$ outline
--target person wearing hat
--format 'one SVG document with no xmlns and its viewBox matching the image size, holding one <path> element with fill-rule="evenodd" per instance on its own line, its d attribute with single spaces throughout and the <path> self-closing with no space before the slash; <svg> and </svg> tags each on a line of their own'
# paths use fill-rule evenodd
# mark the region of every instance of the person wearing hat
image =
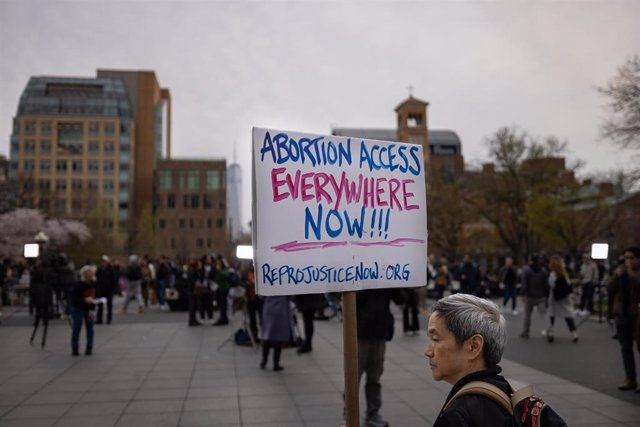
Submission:
<svg viewBox="0 0 640 427">
<path fill-rule="evenodd" d="M 87 340 L 85 355 L 92 355 L 94 333 L 93 324 L 93 311 L 95 307 L 94 302 L 96 291 L 94 284 L 95 280 L 95 267 L 90 265 L 86 265 L 80 269 L 80 281 L 73 286 L 71 293 L 71 298 L 72 336 L 71 342 L 72 348 L 72 356 L 79 356 L 79 337 L 83 322 L 85 323 Z"/>
<path fill-rule="evenodd" d="M 113 296 L 117 289 L 118 276 L 110 263 L 110 259 L 107 255 L 103 255 L 100 260 L 100 264 L 97 269 L 96 274 L 96 292 L 98 297 L 106 298 L 106 324 L 110 324 L 112 320 L 112 307 Z M 97 309 L 96 324 L 103 324 L 103 307 L 105 304 L 100 304 Z"/>
</svg>

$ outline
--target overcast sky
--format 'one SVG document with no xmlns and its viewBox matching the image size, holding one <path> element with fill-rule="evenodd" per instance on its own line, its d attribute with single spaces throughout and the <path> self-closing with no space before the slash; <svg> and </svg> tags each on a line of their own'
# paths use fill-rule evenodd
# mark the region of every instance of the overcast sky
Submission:
<svg viewBox="0 0 640 427">
<path fill-rule="evenodd" d="M 553 134 L 569 141 L 570 156 L 586 161 L 585 172 L 621 168 L 627 158 L 598 137 L 604 102 L 594 86 L 604 84 L 627 58 L 640 52 L 640 0 L 550 1 L 422 1 L 406 2 L 236 1 L 230 2 L 180 1 L 0 1 L 0 154 L 8 155 L 11 124 L 20 95 L 31 75 L 95 76 L 96 68 L 154 69 L 162 86 L 170 88 L 173 101 L 172 153 L 174 157 L 225 157 L 231 162 L 235 144 L 244 175 L 243 198 L 244 222 L 250 218 L 250 142 L 252 125 L 327 134 L 334 127 L 395 128 L 394 107 L 408 96 L 408 86 L 414 86 L 414 95 L 429 102 L 428 119 L 430 129 L 452 129 L 461 137 L 466 162 L 477 163 L 486 159 L 485 139 L 502 126 L 516 125 L 538 136 Z"/>
</svg>

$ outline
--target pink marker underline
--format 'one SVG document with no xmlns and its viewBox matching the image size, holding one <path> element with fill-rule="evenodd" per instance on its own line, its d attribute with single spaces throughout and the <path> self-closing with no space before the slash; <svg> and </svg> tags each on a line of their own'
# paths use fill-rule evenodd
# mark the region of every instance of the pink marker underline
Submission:
<svg viewBox="0 0 640 427">
<path fill-rule="evenodd" d="M 275 252 L 281 251 L 288 252 L 293 252 L 317 249 L 321 249 L 333 247 L 350 245 L 367 247 L 370 246 L 380 246 L 403 247 L 405 243 L 415 243 L 420 244 L 424 243 L 424 239 L 404 238 L 399 238 L 389 241 L 367 242 L 349 241 L 327 242 L 303 242 L 293 241 L 270 247 Z"/>
</svg>

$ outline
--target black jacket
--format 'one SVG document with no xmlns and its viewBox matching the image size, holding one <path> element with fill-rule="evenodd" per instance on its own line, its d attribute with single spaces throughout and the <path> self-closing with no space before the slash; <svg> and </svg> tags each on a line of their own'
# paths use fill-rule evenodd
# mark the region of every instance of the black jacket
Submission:
<svg viewBox="0 0 640 427">
<path fill-rule="evenodd" d="M 301 295 L 297 295 L 294 300 L 297 308 L 300 312 L 320 310 L 323 306 L 324 302 L 324 298 L 322 294 L 303 294 Z"/>
<path fill-rule="evenodd" d="M 112 266 L 108 264 L 106 267 L 99 266 L 96 272 L 96 289 L 98 296 L 102 297 L 111 296 L 116 292 L 118 279 L 116 272 Z"/>
<path fill-rule="evenodd" d="M 94 304 L 89 304 L 85 302 L 85 298 L 90 297 L 95 297 L 95 288 L 93 284 L 89 284 L 85 282 L 81 281 L 75 284 L 72 289 L 71 296 L 71 303 L 75 308 L 85 312 L 92 310 L 95 308 Z"/>
<path fill-rule="evenodd" d="M 522 279 L 522 289 L 521 294 L 529 298 L 546 298 L 549 296 L 550 288 L 548 281 L 548 274 L 545 268 L 537 264 L 530 264 L 524 271 Z"/>
<path fill-rule="evenodd" d="M 433 427 L 501 427 L 511 426 L 512 416 L 496 402 L 485 396 L 469 394 L 457 398 L 445 411 L 441 411 Z M 444 406 L 466 384 L 472 381 L 484 381 L 498 387 L 508 395 L 512 394 L 513 390 L 503 376 L 499 375 L 502 370 L 498 365 L 489 369 L 467 375 L 456 383 L 448 396 Z"/>
<path fill-rule="evenodd" d="M 356 293 L 357 329 L 357 335 L 358 339 L 376 340 L 387 340 L 389 333 L 389 325 L 391 315 L 389 305 L 391 300 L 400 305 L 404 304 L 406 300 L 403 289 L 375 289 L 359 291 Z"/>
</svg>

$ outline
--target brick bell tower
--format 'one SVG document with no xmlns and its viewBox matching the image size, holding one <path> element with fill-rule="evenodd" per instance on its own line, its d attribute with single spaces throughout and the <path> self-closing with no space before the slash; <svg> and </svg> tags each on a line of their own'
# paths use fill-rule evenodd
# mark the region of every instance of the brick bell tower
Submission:
<svg viewBox="0 0 640 427">
<path fill-rule="evenodd" d="M 427 110 L 428 102 L 423 101 L 410 95 L 407 99 L 400 103 L 395 109 L 397 116 L 397 141 L 415 144 L 420 144 L 423 149 L 425 167 L 428 171 L 430 149 L 429 151 L 429 141 L 427 121 Z"/>
</svg>

